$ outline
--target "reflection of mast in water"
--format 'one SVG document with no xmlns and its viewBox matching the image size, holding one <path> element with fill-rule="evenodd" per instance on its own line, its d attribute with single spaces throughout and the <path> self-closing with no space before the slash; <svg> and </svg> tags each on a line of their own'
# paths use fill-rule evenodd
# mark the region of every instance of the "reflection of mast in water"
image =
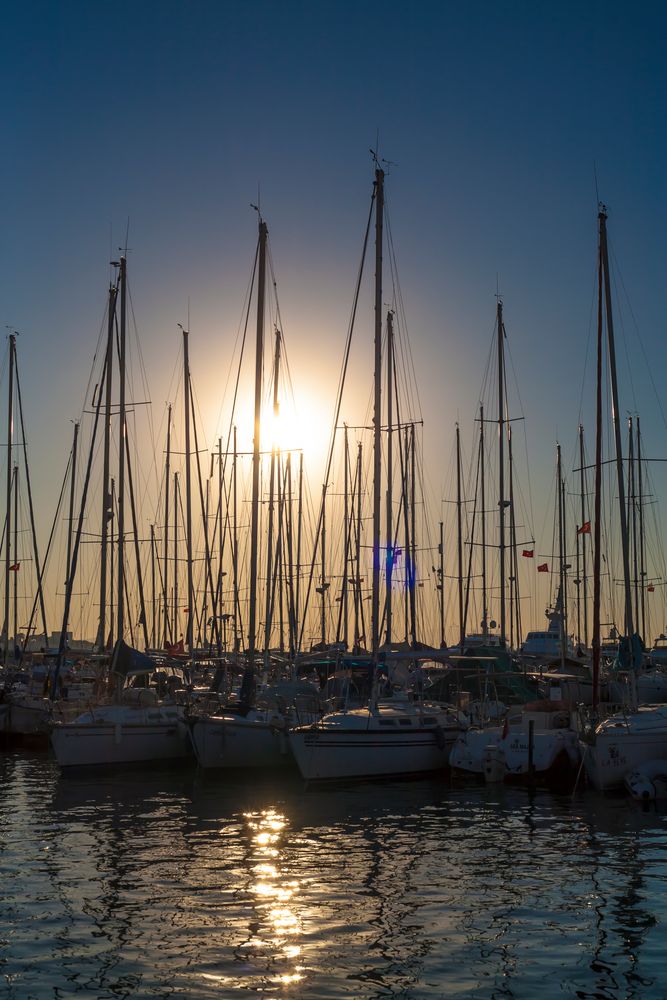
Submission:
<svg viewBox="0 0 667 1000">
<path fill-rule="evenodd" d="M 646 895 L 646 882 L 639 835 L 629 836 L 632 831 L 622 830 L 627 836 L 611 837 L 607 828 L 601 836 L 599 828 L 599 814 L 588 825 L 590 855 L 595 861 L 591 876 L 596 898 L 593 908 L 596 914 L 596 928 L 597 938 L 590 963 L 590 970 L 600 977 L 597 985 L 600 990 L 612 990 L 615 997 L 620 989 L 627 996 L 647 995 L 646 990 L 657 985 L 653 978 L 643 978 L 639 971 L 639 955 L 646 933 L 656 925 L 657 917 L 642 905 Z M 611 873 L 619 873 L 619 891 L 615 893 L 607 887 Z M 626 968 L 619 967 L 619 958 L 626 958 Z M 610 847 L 618 855 L 611 864 Z M 595 995 L 607 996 L 613 994 L 606 992 Z"/>
<path fill-rule="evenodd" d="M 377 916 L 366 916 L 367 925 L 377 930 L 377 937 L 369 943 L 368 952 L 375 953 L 384 961 L 384 968 L 375 963 L 348 978 L 354 981 L 369 982 L 394 995 L 415 989 L 422 982 L 423 960 L 432 948 L 432 941 L 423 932 L 423 925 L 415 919 L 424 904 L 415 890 L 417 870 L 424 857 L 418 849 L 406 850 L 395 843 L 395 828 L 383 822 L 384 816 L 375 817 L 374 822 L 360 827 L 360 839 L 370 854 L 370 863 L 363 881 L 367 897 L 377 902 Z M 408 832 L 415 845 L 423 843 L 424 816 L 419 812 L 402 817 L 401 832 Z"/>
<path fill-rule="evenodd" d="M 185 911 L 182 900 L 191 880 L 191 845 L 187 843 L 187 825 L 183 814 L 190 780 L 187 774 L 140 770 L 131 775 L 118 773 L 101 781 L 98 774 L 57 780 L 45 814 L 48 824 L 33 812 L 33 819 L 42 836 L 50 841 L 49 849 L 39 856 L 49 861 L 49 878 L 63 911 L 56 918 L 58 949 L 54 948 L 59 978 L 73 985 L 62 994 L 73 995 L 84 987 L 88 995 L 147 995 L 157 983 L 161 995 L 172 995 L 183 975 L 181 957 L 184 946 L 194 951 L 197 911 L 188 912 L 179 926 L 179 915 Z M 158 938 L 160 961 L 154 970 L 146 964 L 146 956 L 154 956 Z M 177 938 L 162 932 L 166 920 L 177 929 Z"/>
</svg>

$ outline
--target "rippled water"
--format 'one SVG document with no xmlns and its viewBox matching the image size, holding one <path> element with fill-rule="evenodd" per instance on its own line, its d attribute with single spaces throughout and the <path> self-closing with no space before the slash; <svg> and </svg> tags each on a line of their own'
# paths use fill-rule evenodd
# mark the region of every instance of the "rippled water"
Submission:
<svg viewBox="0 0 667 1000">
<path fill-rule="evenodd" d="M 307 791 L 297 778 L 210 779 L 194 771 L 133 773 L 128 776 L 61 778 L 51 760 L 17 753 L 0 756 L 0 994 L 20 1000 L 36 997 L 232 997 L 255 992 L 266 998 L 403 997 L 667 997 L 664 953 L 667 912 L 667 819 L 662 811 L 644 811 L 629 799 L 604 799 L 590 792 L 574 800 L 501 788 L 451 789 L 444 779 Z"/>
</svg>

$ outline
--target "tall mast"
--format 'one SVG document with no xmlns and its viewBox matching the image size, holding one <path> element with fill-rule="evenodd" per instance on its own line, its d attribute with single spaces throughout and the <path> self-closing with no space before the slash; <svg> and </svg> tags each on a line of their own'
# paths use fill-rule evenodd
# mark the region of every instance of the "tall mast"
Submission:
<svg viewBox="0 0 667 1000">
<path fill-rule="evenodd" d="M 459 646 L 462 654 L 465 638 L 464 604 L 463 595 L 463 554 L 462 531 L 462 493 L 461 468 L 460 428 L 457 423 L 456 428 L 456 463 L 457 497 L 456 503 L 457 509 L 457 542 L 458 564 L 458 593 L 459 615 Z"/>
<path fill-rule="evenodd" d="M 512 434 L 511 425 L 508 425 L 508 457 L 509 481 L 510 540 L 510 645 L 512 647 L 515 634 L 517 647 L 521 641 L 521 610 L 518 571 L 518 559 L 516 539 L 516 527 L 514 497 L 514 469 L 512 445 Z M 513 631 L 516 625 L 516 632 Z"/>
<path fill-rule="evenodd" d="M 274 441 L 271 442 L 271 449 L 269 487 L 266 581 L 265 622 L 264 661 L 264 670 L 268 671 L 270 642 L 273 619 L 273 607 L 274 601 L 272 597 L 273 565 L 274 508 L 275 498 L 276 465 L 279 451 Z M 279 412 L 279 389 L 281 346 L 281 332 L 276 328 L 275 337 L 273 379 L 273 418 L 275 431 L 277 432 Z"/>
<path fill-rule="evenodd" d="M 301 592 L 300 583 L 303 516 L 303 451 L 301 451 L 299 462 L 298 487 L 297 518 L 297 539 L 296 548 L 295 571 L 296 579 L 294 604 L 295 608 L 295 648 L 298 643 L 298 638 L 301 633 L 300 614 L 300 598 Z"/>
<path fill-rule="evenodd" d="M 562 535 L 563 537 L 563 569 L 562 602 L 562 637 L 561 641 L 563 664 L 567 653 L 568 619 L 568 574 L 569 564 L 567 561 L 567 522 L 566 499 L 566 489 L 564 478 L 561 484 Z"/>
<path fill-rule="evenodd" d="M 47 636 L 47 624 L 42 581 L 43 574 L 39 556 L 30 473 L 27 450 L 27 439 L 24 420 L 18 363 L 16 363 L 15 370 L 16 389 L 21 433 L 22 448 L 24 460 L 29 515 L 31 529 L 33 553 L 37 580 L 38 595 L 44 635 Z M 70 511 L 70 530 L 71 528 L 73 512 Z M 29 636 L 29 628 L 26 637 L 26 643 Z M 68 557 L 68 567 L 71 562 Z"/>
<path fill-rule="evenodd" d="M 232 551 L 233 597 L 234 614 L 233 618 L 234 626 L 234 652 L 238 651 L 240 615 L 238 578 L 238 533 L 237 510 L 237 429 L 235 424 L 233 430 L 233 467 L 232 471 L 233 479 L 233 528 Z"/>
<path fill-rule="evenodd" d="M 112 581 L 115 577 L 115 554 L 114 525 L 113 520 L 110 520 L 110 529 L 109 533 L 110 549 L 110 575 Z M 113 645 L 113 636 L 115 632 L 115 604 L 112 599 L 110 602 L 110 628 L 106 646 L 110 649 Z M 114 513 L 116 509 L 116 487 L 115 480 L 111 478 L 110 485 L 111 508 Z"/>
<path fill-rule="evenodd" d="M 566 653 L 565 645 L 563 609 L 564 595 L 564 551 L 563 528 L 563 504 L 562 481 L 561 446 L 557 443 L 557 500 L 558 522 L 558 546 L 559 574 L 558 603 L 560 607 L 559 631 L 561 666 L 563 666 Z"/>
<path fill-rule="evenodd" d="M 417 551 L 416 540 L 416 451 L 415 426 L 414 421 L 410 426 L 411 436 L 411 474 L 410 478 L 411 488 L 411 538 L 412 548 L 410 564 L 411 568 L 410 597 L 411 627 L 411 638 L 413 649 L 416 645 L 416 595 L 417 570 L 416 555 Z"/>
<path fill-rule="evenodd" d="M 504 346 L 503 342 L 504 332 L 502 309 L 502 301 L 498 297 L 497 309 L 498 382 L 499 472 L 499 544 L 500 578 L 499 582 L 500 592 L 500 641 L 503 646 L 506 640 L 505 583 L 505 510 L 504 487 L 504 441 L 505 431 L 504 424 L 505 420 L 504 407 Z"/>
<path fill-rule="evenodd" d="M 137 518 L 133 485 L 132 470 L 128 439 L 126 437 L 126 450 L 127 474 L 134 541 L 134 546 L 140 614 L 139 623 L 142 628 L 144 640 L 144 648 L 148 648 L 149 644 L 143 581 L 140 553 L 140 539 Z"/>
<path fill-rule="evenodd" d="M 171 416 L 172 408 L 170 403 L 168 407 L 165 477 L 164 529 L 163 576 L 163 643 L 165 650 L 168 643 L 168 638 L 171 633 L 173 643 L 177 640 L 170 628 L 169 595 L 169 501 L 171 487 L 170 472 L 170 454 Z"/>
<path fill-rule="evenodd" d="M 322 508 L 321 531 L 321 578 L 320 587 L 315 589 L 321 594 L 321 605 L 320 609 L 321 613 L 321 639 L 322 647 L 326 646 L 326 594 L 328 587 L 326 577 L 326 484 L 323 484 L 322 491 Z"/>
<path fill-rule="evenodd" d="M 444 649 L 446 646 L 445 621 L 445 603 L 444 580 L 444 526 L 442 520 L 439 523 L 439 538 L 438 553 L 439 557 L 438 576 L 439 601 L 440 621 L 440 647 Z"/>
<path fill-rule="evenodd" d="M 386 503 L 386 643 L 390 646 L 392 639 L 392 573 L 394 557 L 393 535 L 392 499 L 393 463 L 392 443 L 393 403 L 393 314 L 390 309 L 387 314 L 387 480 Z"/>
<path fill-rule="evenodd" d="M 181 328 L 183 337 L 184 397 L 185 418 L 184 423 L 185 436 L 186 490 L 186 522 L 185 526 L 186 542 L 187 584 L 187 608 L 186 649 L 192 657 L 193 641 L 194 596 L 192 565 L 192 516 L 191 481 L 190 404 L 190 381 L 188 331 Z"/>
<path fill-rule="evenodd" d="M 74 426 L 72 450 L 72 462 L 70 486 L 69 513 L 67 539 L 67 573 L 66 578 L 69 583 L 71 574 L 72 560 L 73 525 L 74 511 L 74 504 L 76 481 L 76 473 L 78 442 L 79 423 L 75 421 Z M 98 630 L 98 648 L 104 644 L 104 635 L 102 630 L 102 639 L 99 640 L 100 631 Z"/>
<path fill-rule="evenodd" d="M 408 461 L 409 451 L 409 425 L 404 426 L 402 472 L 403 476 L 402 493 L 404 528 L 405 575 L 404 596 L 405 642 L 409 642 L 409 604 L 411 580 L 411 571 L 410 558 L 411 550 L 409 504 L 409 465 Z"/>
<path fill-rule="evenodd" d="M 5 596 L 4 619 L 4 664 L 8 663 L 8 646 L 10 591 L 11 541 L 12 474 L 13 399 L 14 370 L 15 362 L 16 340 L 15 334 L 9 334 L 9 379 L 8 402 L 7 443 L 6 509 L 5 534 Z"/>
<path fill-rule="evenodd" d="M 356 468 L 357 500 L 356 509 L 356 542 L 355 565 L 355 592 L 354 615 L 355 622 L 354 635 L 354 649 L 357 650 L 360 645 L 361 630 L 363 618 L 363 612 L 361 592 L 361 564 L 360 560 L 361 540 L 361 497 L 362 445 L 359 441 Z"/>
<path fill-rule="evenodd" d="M 222 438 L 218 438 L 218 505 L 217 516 L 219 520 L 218 576 L 217 583 L 215 605 L 213 613 L 222 616 L 224 609 L 224 600 L 223 587 L 224 575 L 223 566 L 224 544 L 222 507 L 223 501 L 223 484 L 222 449 Z M 229 528 L 229 505 L 227 502 L 224 523 L 226 533 Z M 220 630 L 218 630 L 218 641 L 220 638 Z"/>
<path fill-rule="evenodd" d="M 287 498 L 287 576 L 288 582 L 287 586 L 288 598 L 289 644 L 290 662 L 293 667 L 297 641 L 297 617 L 295 605 L 294 570 L 294 531 L 292 477 L 292 452 L 288 451 L 286 463 L 286 470 L 287 482 L 286 486 Z"/>
<path fill-rule="evenodd" d="M 583 638 L 583 642 L 585 649 L 588 644 L 588 602 L 587 579 L 587 557 L 586 532 L 582 532 L 581 539 L 582 570 L 580 586 L 582 590 L 583 618 Z M 579 449 L 580 461 L 581 527 L 586 523 L 586 508 L 585 497 L 586 493 L 584 451 L 584 431 L 583 426 L 579 424 Z"/>
<path fill-rule="evenodd" d="M 577 640 L 580 645 L 582 633 L 581 626 L 581 584 L 580 559 L 580 526 L 576 524 L 575 545 L 576 543 L 575 556 L 575 565 L 576 569 L 575 584 L 577 588 L 576 609 L 577 607 Z"/>
<path fill-rule="evenodd" d="M 151 593 L 152 599 L 151 603 L 152 607 L 151 642 L 151 646 L 153 649 L 157 648 L 156 615 L 156 585 L 155 558 L 156 554 L 155 549 L 156 544 L 155 535 L 155 525 L 151 523 L 150 528 L 151 562 Z"/>
<path fill-rule="evenodd" d="M 379 609 L 381 498 L 381 411 L 382 317 L 382 270 L 384 198 L 384 172 L 378 167 L 375 172 L 376 215 L 375 220 L 375 297 L 374 314 L 375 318 L 374 339 L 374 402 L 373 425 L 373 501 L 372 578 L 371 632 L 372 639 L 371 650 L 373 657 L 377 657 L 379 646 Z"/>
<path fill-rule="evenodd" d="M 259 260 L 257 302 L 256 353 L 253 453 L 252 480 L 251 531 L 249 619 L 248 636 L 249 667 L 253 667 L 256 648 L 256 619 L 258 554 L 260 466 L 262 379 L 263 366 L 266 256 L 267 227 L 260 217 L 259 226 Z"/>
<path fill-rule="evenodd" d="M 488 608 L 487 585 L 486 538 L 486 520 L 485 469 L 484 438 L 484 406 L 480 403 L 480 429 L 479 452 L 480 471 L 481 513 L 482 581 L 482 632 L 485 639 L 488 634 Z"/>
<path fill-rule="evenodd" d="M 174 482 L 173 504 L 174 508 L 173 514 L 174 520 L 174 575 L 173 598 L 173 617 L 172 632 L 175 642 L 179 642 L 181 636 L 179 623 L 178 608 L 179 599 L 178 580 L 178 512 L 179 501 L 178 474 L 176 471 L 173 478 Z"/>
<path fill-rule="evenodd" d="M 344 559 L 342 589 L 342 636 L 344 648 L 348 650 L 348 599 L 351 531 L 351 515 L 349 499 L 349 451 L 348 428 L 346 423 L 344 429 Z"/>
<path fill-rule="evenodd" d="M 596 381 L 596 429 L 594 495 L 593 586 L 592 658 L 593 663 L 592 670 L 593 689 L 592 694 L 592 709 L 596 710 L 598 702 L 600 666 L 600 615 L 601 593 L 601 500 L 602 478 L 602 379 L 603 309 L 602 220 L 600 219 L 599 263 L 598 270 L 597 350 Z"/>
<path fill-rule="evenodd" d="M 14 465 L 13 474 L 14 506 L 14 565 L 18 566 L 18 495 L 19 473 L 18 465 Z M 16 659 L 18 620 L 18 569 L 13 570 L 13 633 L 14 655 Z"/>
<path fill-rule="evenodd" d="M 100 565 L 99 614 L 97 645 L 99 649 L 103 649 L 106 641 L 106 613 L 108 580 L 107 575 L 109 522 L 114 513 L 111 507 L 109 483 L 110 473 L 110 454 L 113 362 L 113 345 L 116 314 L 117 286 L 111 284 L 109 288 L 107 340 L 105 369 L 105 384 L 102 497 Z"/>
<path fill-rule="evenodd" d="M 619 412 L 617 375 L 614 338 L 606 225 L 606 209 L 602 205 L 599 212 L 600 236 L 600 248 L 601 264 L 603 271 L 607 336 L 612 402 L 612 416 L 614 431 L 621 538 L 623 565 L 625 619 L 625 633 L 629 638 L 634 632 L 634 627 L 630 575 L 628 536 L 625 501 L 625 489 Z"/>
<path fill-rule="evenodd" d="M 62 666 L 66 643 L 72 594 L 72 587 L 75 575 L 82 532 L 87 497 L 90 480 L 96 436 L 101 406 L 101 394 L 97 394 L 91 444 L 83 487 L 77 530 L 72 553 L 72 559 L 65 594 L 62 623 L 56 663 L 56 669 L 52 691 L 52 699 L 54 695 L 57 677 Z"/>
<path fill-rule="evenodd" d="M 629 415 L 628 422 L 628 506 L 629 529 L 631 533 L 632 557 L 633 562 L 634 610 L 635 621 L 639 621 L 640 616 L 639 597 L 639 581 L 638 548 L 635 483 L 634 439 L 633 430 L 633 418 Z"/>
<path fill-rule="evenodd" d="M 285 501 L 287 468 L 283 469 L 283 464 L 280 451 L 277 453 L 277 482 L 278 528 L 276 543 L 276 567 L 275 574 L 277 578 L 279 622 L 279 649 L 282 654 L 285 650 L 284 627 L 285 623 L 285 517 Z"/>
<path fill-rule="evenodd" d="M 639 571 L 641 586 L 641 637 L 645 640 L 647 635 L 646 622 L 646 604 L 645 600 L 646 586 L 645 545 L 643 510 L 643 482 L 641 446 L 640 419 L 637 414 L 636 422 L 637 458 L 638 480 L 638 506 L 639 528 Z"/>
<path fill-rule="evenodd" d="M 120 281 L 121 303 L 119 361 L 119 455 L 118 492 L 118 555 L 117 632 L 118 638 L 122 639 L 124 634 L 125 614 L 125 562 L 124 555 L 125 497 L 126 423 L 126 376 L 125 372 L 126 358 L 126 292 L 127 280 L 126 257 L 120 256 Z"/>
</svg>

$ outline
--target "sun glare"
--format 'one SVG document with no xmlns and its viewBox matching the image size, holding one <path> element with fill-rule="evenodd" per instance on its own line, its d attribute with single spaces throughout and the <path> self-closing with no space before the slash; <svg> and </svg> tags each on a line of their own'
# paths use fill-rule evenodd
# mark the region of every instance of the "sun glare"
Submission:
<svg viewBox="0 0 667 1000">
<path fill-rule="evenodd" d="M 301 392 L 297 400 L 290 400 L 279 404 L 278 414 L 274 414 L 272 406 L 266 406 L 263 411 L 262 422 L 262 449 L 266 450 L 275 447 L 284 453 L 291 451 L 303 451 L 305 460 L 316 463 L 323 460 L 329 443 L 331 428 L 331 415 L 325 408 L 323 401 L 317 400 L 312 394 Z"/>
</svg>

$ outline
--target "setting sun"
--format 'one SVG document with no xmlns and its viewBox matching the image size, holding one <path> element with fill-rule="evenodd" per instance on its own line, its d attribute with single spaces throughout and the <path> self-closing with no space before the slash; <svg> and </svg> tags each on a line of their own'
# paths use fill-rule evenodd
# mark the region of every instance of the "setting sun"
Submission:
<svg viewBox="0 0 667 1000">
<path fill-rule="evenodd" d="M 328 446 L 331 432 L 332 415 L 324 409 L 322 400 L 316 400 L 309 392 L 299 392 L 299 399 L 286 401 L 279 404 L 278 414 L 274 414 L 272 406 L 265 407 L 262 419 L 262 432 L 263 448 L 276 447 L 283 452 L 302 450 L 309 460 L 323 460 Z"/>
</svg>

